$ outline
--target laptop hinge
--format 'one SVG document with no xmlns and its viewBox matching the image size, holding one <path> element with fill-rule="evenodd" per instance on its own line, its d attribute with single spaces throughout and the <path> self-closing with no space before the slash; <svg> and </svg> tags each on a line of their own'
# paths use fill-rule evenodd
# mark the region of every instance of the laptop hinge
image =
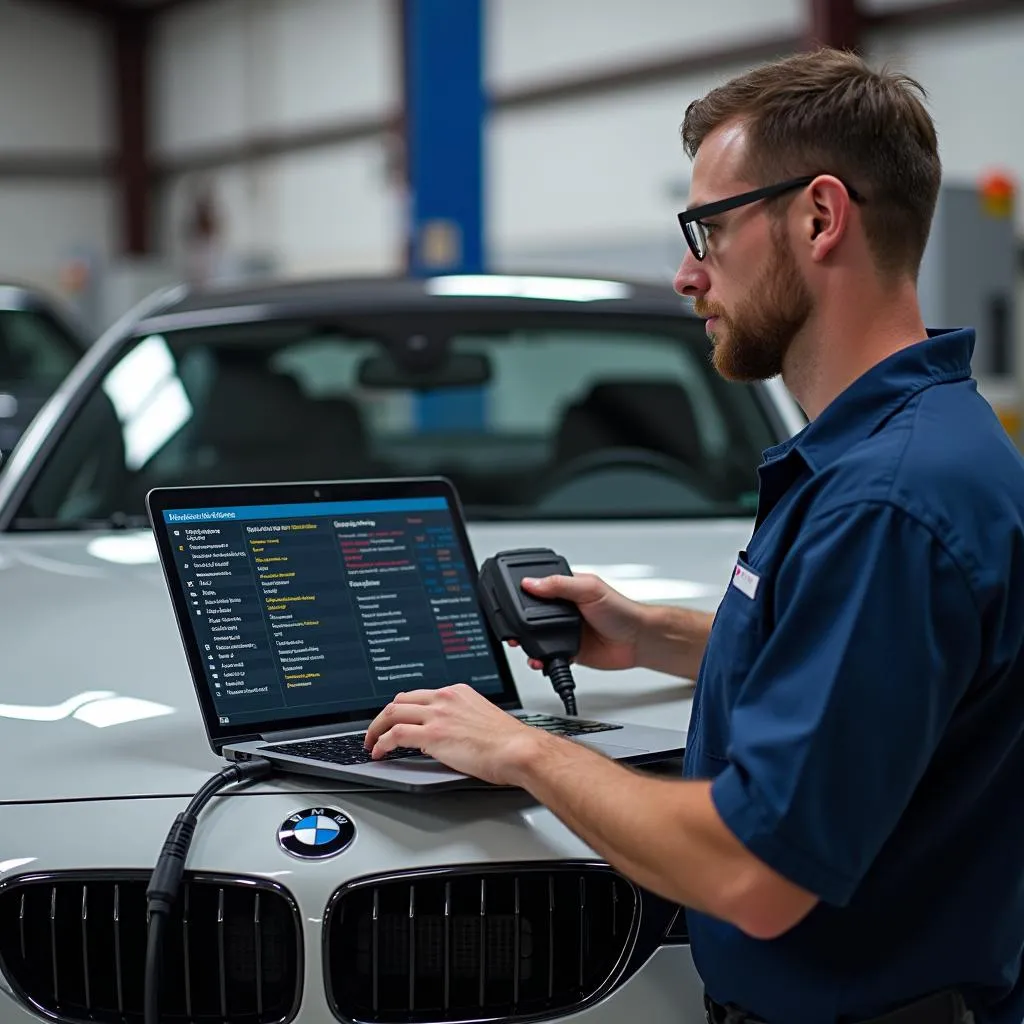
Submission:
<svg viewBox="0 0 1024 1024">
<path fill-rule="evenodd" d="M 269 742 L 280 742 L 322 736 L 365 731 L 372 719 L 329 725 L 320 725 L 313 727 L 299 728 L 288 730 L 279 730 L 262 733 L 262 740 Z"/>
</svg>

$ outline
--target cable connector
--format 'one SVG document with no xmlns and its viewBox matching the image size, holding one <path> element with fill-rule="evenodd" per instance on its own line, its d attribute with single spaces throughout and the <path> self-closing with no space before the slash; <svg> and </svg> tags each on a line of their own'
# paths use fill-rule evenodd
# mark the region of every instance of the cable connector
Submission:
<svg viewBox="0 0 1024 1024">
<path fill-rule="evenodd" d="M 197 816 L 183 812 L 178 814 L 166 839 L 146 891 L 147 904 L 150 914 L 159 913 L 169 913 L 180 889 L 186 859 L 197 824 Z"/>
<path fill-rule="evenodd" d="M 258 781 L 267 778 L 273 773 L 273 765 L 269 760 L 259 757 L 255 757 L 245 761 L 235 762 L 225 771 L 234 770 L 236 774 L 235 782 Z"/>
<path fill-rule="evenodd" d="M 561 699 L 567 715 L 577 717 L 577 710 L 574 693 L 575 689 L 575 683 L 569 662 L 565 658 L 555 657 L 546 662 L 543 669 L 544 673 L 550 680 L 555 691 Z"/>
<path fill-rule="evenodd" d="M 230 785 L 260 780 L 269 776 L 274 769 L 270 761 L 259 757 L 246 761 L 233 763 L 208 779 L 192 799 L 184 811 L 178 814 L 165 840 L 146 891 L 149 925 L 144 984 L 144 1024 L 159 1024 L 159 982 L 164 927 L 181 887 L 185 864 L 201 811 L 217 792 Z"/>
</svg>

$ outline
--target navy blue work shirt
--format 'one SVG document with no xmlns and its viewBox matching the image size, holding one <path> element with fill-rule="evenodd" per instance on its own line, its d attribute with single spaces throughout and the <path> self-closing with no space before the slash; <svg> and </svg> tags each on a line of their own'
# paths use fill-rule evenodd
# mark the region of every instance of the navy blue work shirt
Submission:
<svg viewBox="0 0 1024 1024">
<path fill-rule="evenodd" d="M 695 963 L 709 994 L 774 1024 L 822 1024 L 868 1018 L 941 988 L 959 987 L 980 1024 L 1021 1024 L 1024 1007 L 1024 461 L 969 375 L 974 331 L 939 332 L 887 358 L 853 383 L 795 438 L 764 453 L 755 529 L 716 615 L 695 691 L 685 763 L 687 777 L 712 779 L 712 799 L 725 824 L 753 854 L 821 900 L 803 921 L 774 940 L 755 940 L 727 923 L 690 910 L 687 917 Z"/>
</svg>

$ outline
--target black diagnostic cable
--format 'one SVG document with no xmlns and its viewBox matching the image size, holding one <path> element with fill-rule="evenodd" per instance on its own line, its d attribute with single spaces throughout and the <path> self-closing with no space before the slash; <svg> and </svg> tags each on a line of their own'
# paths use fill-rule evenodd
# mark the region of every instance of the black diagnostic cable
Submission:
<svg viewBox="0 0 1024 1024">
<path fill-rule="evenodd" d="M 520 582 L 527 577 L 537 578 L 550 575 L 573 575 L 566 558 L 547 548 L 531 548 L 502 551 L 485 560 L 479 571 L 478 590 L 482 605 L 494 631 L 501 640 L 516 640 L 528 656 L 541 662 L 568 715 L 577 716 L 571 661 L 579 649 L 582 627 L 581 614 L 574 603 L 558 599 L 541 599 L 523 590 Z"/>
<path fill-rule="evenodd" d="M 146 891 L 148 914 L 148 930 L 144 982 L 144 1024 L 159 1024 L 159 981 L 165 925 L 181 886 L 185 863 L 200 813 L 216 793 L 230 785 L 264 779 L 272 773 L 273 765 L 260 757 L 245 762 L 233 763 L 210 778 L 194 796 L 184 811 L 178 814 L 165 841 Z"/>
</svg>

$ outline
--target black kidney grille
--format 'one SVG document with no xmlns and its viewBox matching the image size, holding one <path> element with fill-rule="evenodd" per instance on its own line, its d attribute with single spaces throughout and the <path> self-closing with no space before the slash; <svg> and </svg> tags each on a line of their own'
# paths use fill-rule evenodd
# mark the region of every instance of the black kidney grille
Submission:
<svg viewBox="0 0 1024 1024">
<path fill-rule="evenodd" d="M 597 866 L 438 873 L 359 883 L 338 893 L 329 908 L 325 936 L 325 971 L 332 1010 L 342 1019 L 383 1024 L 527 1017 L 565 1011 L 589 1000 L 612 980 L 630 948 L 638 912 L 637 890 L 610 869 Z"/>
<path fill-rule="evenodd" d="M 143 980 L 147 936 L 145 891 L 147 876 L 116 878 L 54 876 L 17 881 L 0 892 L 0 965 L 19 995 L 60 1020 L 135 1024 L 143 1019 Z M 161 988 L 161 1021 L 182 1024 L 217 1021 L 221 1024 L 277 1024 L 292 1017 L 299 1007 L 300 951 L 297 917 L 290 900 L 275 888 L 262 884 L 212 879 L 187 880 L 166 930 Z"/>
</svg>

